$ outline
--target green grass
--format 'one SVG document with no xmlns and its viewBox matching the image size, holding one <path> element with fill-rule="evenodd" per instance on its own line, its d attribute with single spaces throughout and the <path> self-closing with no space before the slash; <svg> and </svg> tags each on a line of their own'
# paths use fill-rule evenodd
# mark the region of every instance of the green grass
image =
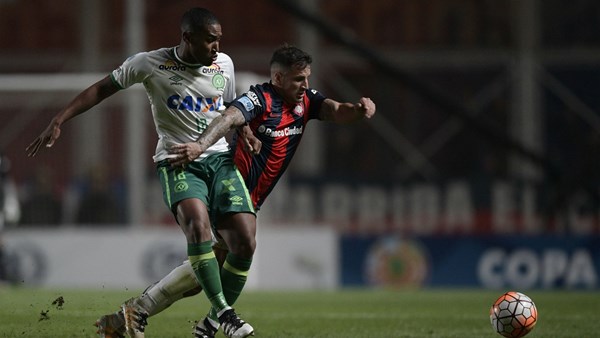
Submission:
<svg viewBox="0 0 600 338">
<path fill-rule="evenodd" d="M 489 306 L 503 292 L 474 290 L 401 290 L 391 291 L 346 290 L 331 292 L 246 292 L 235 306 L 240 315 L 255 327 L 257 338 L 276 337 L 338 337 L 342 338 L 359 337 L 407 337 L 461 337 L 492 338 L 501 336 L 493 333 L 488 316 Z M 85 290 L 58 290 L 0 287 L 0 337 L 16 338 L 21 337 L 96 337 L 94 323 L 100 315 L 114 311 L 124 300 L 137 294 L 137 290 Z M 598 337 L 598 322 L 600 311 L 600 292 L 528 291 L 538 308 L 540 317 L 535 330 L 527 337 L 571 337 L 575 338 Z M 181 300 L 170 308 L 149 320 L 146 336 L 152 338 L 191 337 L 192 321 L 199 319 L 208 309 L 206 300 L 201 296 Z M 60 296 L 65 300 L 61 309 L 51 303 Z M 41 311 L 47 311 L 48 319 L 42 319 Z"/>
</svg>

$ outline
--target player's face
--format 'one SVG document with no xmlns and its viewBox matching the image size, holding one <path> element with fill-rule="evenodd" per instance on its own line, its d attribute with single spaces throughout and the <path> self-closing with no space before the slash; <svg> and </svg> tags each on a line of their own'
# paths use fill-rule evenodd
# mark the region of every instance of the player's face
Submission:
<svg viewBox="0 0 600 338">
<path fill-rule="evenodd" d="M 221 25 L 219 24 L 205 25 L 205 29 L 195 32 L 186 32 L 189 49 L 189 56 L 190 60 L 185 60 L 197 64 L 201 64 L 205 66 L 209 66 L 216 60 L 219 49 L 219 43 L 222 36 Z"/>
<path fill-rule="evenodd" d="M 302 69 L 299 69 L 295 67 L 286 72 L 281 74 L 281 93 L 284 99 L 288 103 L 297 103 L 302 102 L 305 92 L 309 85 L 308 83 L 308 79 L 311 74 L 311 69 L 310 65 L 309 65 Z"/>
</svg>

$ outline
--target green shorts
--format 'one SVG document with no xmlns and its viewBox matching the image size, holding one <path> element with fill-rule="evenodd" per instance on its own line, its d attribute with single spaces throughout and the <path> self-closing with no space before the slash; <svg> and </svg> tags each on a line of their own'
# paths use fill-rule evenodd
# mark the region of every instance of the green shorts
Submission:
<svg viewBox="0 0 600 338">
<path fill-rule="evenodd" d="M 163 191 L 163 199 L 175 216 L 177 204 L 184 199 L 195 198 L 200 199 L 208 209 L 212 227 L 216 229 L 217 222 L 221 216 L 227 213 L 236 213 L 245 212 L 255 214 L 251 199 L 242 177 L 234 163 L 230 152 L 211 155 L 200 161 L 194 161 L 183 167 L 172 168 L 167 160 L 157 163 L 157 170 Z"/>
</svg>

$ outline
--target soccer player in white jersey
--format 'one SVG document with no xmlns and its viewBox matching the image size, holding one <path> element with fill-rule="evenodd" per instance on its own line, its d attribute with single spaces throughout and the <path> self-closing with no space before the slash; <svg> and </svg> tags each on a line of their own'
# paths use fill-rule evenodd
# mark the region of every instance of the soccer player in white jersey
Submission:
<svg viewBox="0 0 600 338">
<path fill-rule="evenodd" d="M 308 87 L 312 58 L 309 54 L 294 46 L 285 44 L 274 51 L 270 64 L 271 82 L 252 86 L 250 90 L 236 99 L 222 115 L 213 121 L 197 142 L 179 146 L 176 148 L 196 148 L 198 155 L 217 140 L 230 129 L 239 126 L 247 125 L 249 129 L 242 132 L 254 132 L 259 143 L 253 143 L 249 149 L 244 138 L 234 138 L 234 158 L 250 192 L 256 210 L 258 210 L 285 171 L 301 141 L 302 133 L 286 133 L 277 131 L 292 130 L 304 131 L 310 120 L 327 121 L 342 124 L 373 117 L 376 109 L 375 103 L 369 97 L 362 97 L 358 103 L 340 102 L 326 97 L 316 90 Z M 189 262 L 186 261 L 156 283 L 148 287 L 140 296 L 128 301 L 130 312 L 136 312 L 140 316 L 148 317 L 156 315 L 180 299 L 194 295 L 201 291 Z M 105 333 L 103 338 L 113 338 L 125 331 L 124 311 L 120 310 L 114 313 L 102 316 L 96 323 Z M 214 338 L 219 326 L 208 316 L 198 321 L 194 329 L 194 338 Z M 218 260 L 222 263 L 228 248 L 220 243 L 214 247 Z M 180 156 L 169 160 L 188 163 L 189 159 Z M 268 133 L 264 131 L 272 129 L 273 133 Z M 107 331 L 113 334 L 107 335 Z"/>
<path fill-rule="evenodd" d="M 212 306 L 215 319 L 227 337 L 239 338 L 253 335 L 254 328 L 240 319 L 231 307 L 239 295 L 245 283 L 255 249 L 256 215 L 245 185 L 234 163 L 226 141 L 223 137 L 201 156 L 184 166 L 173 167 L 167 160 L 175 155 L 169 152 L 172 146 L 196 141 L 211 121 L 225 109 L 225 102 L 235 98 L 234 65 L 226 54 L 219 52 L 219 43 L 222 35 L 221 26 L 214 14 L 204 8 L 192 8 L 183 15 L 181 23 L 181 40 L 178 46 L 139 53 L 131 57 L 109 75 L 83 91 L 52 119 L 47 127 L 26 149 L 29 156 L 35 156 L 42 147 L 51 147 L 60 136 L 62 124 L 82 113 L 119 91 L 139 82 L 143 84 L 148 96 L 158 137 L 154 160 L 163 190 L 165 202 L 172 212 L 186 237 L 188 257 L 197 279 Z M 146 318 L 125 312 L 126 333 L 131 337 L 143 337 Z M 212 246 L 216 230 L 230 250 L 221 273 Z"/>
</svg>

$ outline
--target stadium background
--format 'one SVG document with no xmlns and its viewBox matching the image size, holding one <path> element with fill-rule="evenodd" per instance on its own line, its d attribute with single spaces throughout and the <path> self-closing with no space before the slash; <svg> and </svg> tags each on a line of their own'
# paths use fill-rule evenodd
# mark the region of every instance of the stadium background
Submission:
<svg viewBox="0 0 600 338">
<path fill-rule="evenodd" d="M 30 160 L 23 150 L 58 110 L 80 91 L 112 70 L 132 53 L 178 44 L 180 13 L 192 6 L 206 6 L 215 12 L 222 22 L 224 35 L 221 46 L 235 61 L 240 94 L 249 84 L 264 80 L 272 49 L 284 42 L 296 44 L 315 56 L 311 85 L 332 98 L 353 101 L 364 95 L 373 98 L 379 108 L 374 120 L 343 127 L 312 123 L 289 172 L 260 212 L 256 279 L 250 285 L 259 288 L 333 288 L 341 286 L 464 286 L 494 288 L 572 288 L 597 289 L 600 270 L 600 121 L 598 92 L 600 69 L 600 4 L 590 0 L 487 0 L 231 1 L 131 1 L 69 0 L 58 5 L 43 1 L 1 0 L 0 9 L 0 150 L 3 154 L 4 213 L 5 278 L 18 283 L 48 285 L 140 287 L 162 275 L 182 259 L 182 237 L 163 204 L 151 161 L 156 139 L 145 95 L 136 88 L 120 93 L 65 126 L 59 143 Z M 81 272 L 87 265 L 129 258 L 111 277 Z M 131 264 L 141 267 L 134 276 L 125 277 Z M 297 247 L 300 238 L 315 247 Z M 18 208 L 11 207 L 11 198 L 19 200 Z"/>
</svg>

